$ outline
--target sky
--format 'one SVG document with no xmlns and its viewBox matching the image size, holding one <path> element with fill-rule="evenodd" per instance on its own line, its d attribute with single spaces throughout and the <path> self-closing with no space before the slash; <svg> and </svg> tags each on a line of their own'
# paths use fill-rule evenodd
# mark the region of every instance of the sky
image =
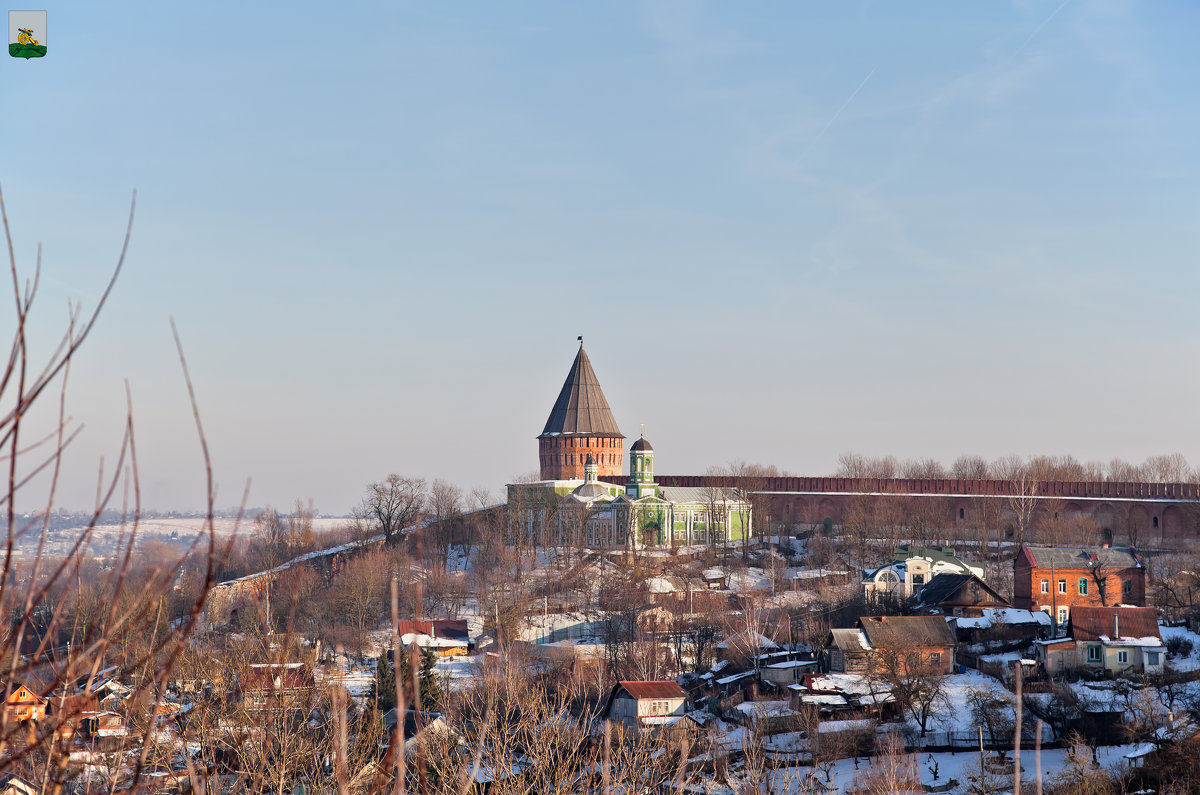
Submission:
<svg viewBox="0 0 1200 795">
<path fill-rule="evenodd" d="M 82 429 L 65 462 L 57 505 L 90 509 L 99 471 L 111 472 L 131 393 L 142 504 L 160 510 L 203 506 L 204 466 L 169 322 L 175 320 L 187 358 L 219 488 L 217 503 L 285 506 L 299 499 L 328 514 L 350 511 L 369 482 L 395 472 L 492 490 L 536 468 L 539 434 L 582 336 L 621 430 L 634 439 L 643 422 L 661 473 L 693 474 L 740 459 L 802 474 L 831 474 L 842 452 L 953 460 L 957 455 L 1072 454 L 1084 461 L 1180 452 L 1199 464 L 1200 338 L 1193 303 L 1200 284 L 1200 58 L 1194 45 L 1200 10 L 1194 2 L 1019 2 L 801 3 L 51 3 L 44 58 L 0 62 L 0 177 L 21 275 L 31 277 L 38 242 L 44 244 L 42 282 L 30 328 L 32 356 L 46 358 L 65 327 L 69 303 L 93 308 L 117 259 L 133 189 L 138 199 L 129 253 L 112 297 L 70 371 L 66 411 Z M 57 395 L 27 420 L 49 429 Z M 13 328 L 13 301 L 0 301 L 0 327 Z"/>
</svg>

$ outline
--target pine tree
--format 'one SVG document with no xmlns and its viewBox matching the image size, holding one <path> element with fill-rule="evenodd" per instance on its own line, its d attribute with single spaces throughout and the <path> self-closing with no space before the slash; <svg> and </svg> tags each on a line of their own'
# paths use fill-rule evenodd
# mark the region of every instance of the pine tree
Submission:
<svg viewBox="0 0 1200 795">
<path fill-rule="evenodd" d="M 421 669 L 419 674 L 422 708 L 428 711 L 437 710 L 443 699 L 441 683 L 436 671 L 437 657 L 431 650 L 422 649 Z"/>
<path fill-rule="evenodd" d="M 374 688 L 374 697 L 377 709 L 381 712 L 386 712 L 397 706 L 394 669 L 388 652 L 380 655 L 376 665 Z"/>
<path fill-rule="evenodd" d="M 428 711 L 437 710 L 443 699 L 443 689 L 436 670 L 437 656 L 427 649 L 420 649 L 420 665 L 418 676 L 420 691 L 420 709 Z M 381 712 L 397 707 L 394 668 L 390 658 L 391 651 L 381 655 L 377 664 L 374 687 L 375 703 Z M 402 649 L 400 656 L 400 670 L 401 684 L 407 708 L 412 708 L 414 702 L 411 669 L 411 649 Z"/>
</svg>

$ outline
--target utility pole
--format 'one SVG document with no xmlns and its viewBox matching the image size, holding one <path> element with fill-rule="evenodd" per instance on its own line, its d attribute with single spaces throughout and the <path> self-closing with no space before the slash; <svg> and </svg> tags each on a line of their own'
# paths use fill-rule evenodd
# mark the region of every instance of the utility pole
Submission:
<svg viewBox="0 0 1200 795">
<path fill-rule="evenodd" d="M 1021 795 L 1021 764 L 1020 760 L 1022 719 L 1022 696 L 1023 664 L 1019 658 L 1016 667 L 1015 702 L 1014 757 L 1014 778 L 1013 795 Z"/>
</svg>

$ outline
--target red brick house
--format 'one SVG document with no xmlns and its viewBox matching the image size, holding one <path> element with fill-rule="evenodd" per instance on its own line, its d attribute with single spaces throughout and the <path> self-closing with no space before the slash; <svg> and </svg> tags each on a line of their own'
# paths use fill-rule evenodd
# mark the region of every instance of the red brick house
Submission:
<svg viewBox="0 0 1200 795">
<path fill-rule="evenodd" d="M 1071 608 L 1076 605 L 1099 606 L 1123 604 L 1141 606 L 1145 604 L 1146 584 L 1145 567 L 1134 549 L 1126 548 L 1091 548 L 1069 547 L 1057 548 L 1023 545 L 1014 560 L 1014 606 L 1021 609 L 1040 610 L 1053 616 L 1059 625 L 1065 625 L 1070 618 Z"/>
</svg>

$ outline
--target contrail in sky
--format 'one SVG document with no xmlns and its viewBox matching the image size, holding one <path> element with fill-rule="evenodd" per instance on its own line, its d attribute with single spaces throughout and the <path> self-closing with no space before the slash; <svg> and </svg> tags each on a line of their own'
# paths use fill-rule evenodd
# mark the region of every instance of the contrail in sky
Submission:
<svg viewBox="0 0 1200 795">
<path fill-rule="evenodd" d="M 819 141 L 840 115 L 871 78 L 878 67 L 872 69 L 864 79 L 839 108 L 813 140 L 813 144 Z"/>
<path fill-rule="evenodd" d="M 1014 54 L 1019 54 L 1046 25 L 1067 5 L 1070 0 L 1063 0 L 1063 2 L 1039 25 L 1034 30 L 1022 44 Z"/>
</svg>

